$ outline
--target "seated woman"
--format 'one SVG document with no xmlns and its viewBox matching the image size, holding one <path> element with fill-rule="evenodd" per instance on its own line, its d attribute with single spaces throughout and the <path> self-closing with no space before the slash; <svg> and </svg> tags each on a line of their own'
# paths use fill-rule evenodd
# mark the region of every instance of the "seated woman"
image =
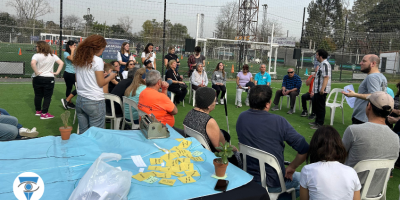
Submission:
<svg viewBox="0 0 400 200">
<path fill-rule="evenodd" d="M 187 88 L 181 87 L 180 84 L 185 84 L 183 81 L 183 77 L 179 75 L 179 74 L 176 70 L 176 68 L 177 64 L 175 60 L 171 60 L 168 65 L 169 65 L 170 68 L 167 70 L 165 78 L 165 81 L 171 80 L 172 82 L 173 83 L 169 85 L 168 90 L 169 91 L 175 93 L 175 101 L 174 103 L 178 104 L 182 101 L 183 101 L 187 93 Z"/>
<path fill-rule="evenodd" d="M 248 91 L 247 92 L 249 91 L 251 86 L 254 85 L 253 80 L 252 74 L 249 71 L 249 67 L 246 63 L 244 66 L 243 64 L 243 69 L 242 71 L 238 73 L 236 80 L 237 86 L 236 96 L 237 104 L 236 104 L 238 108 L 242 107 L 241 98 L 243 90 L 244 91 L 243 87 L 248 87 Z M 247 95 L 246 102 L 246 106 L 249 106 L 249 102 L 248 93 Z"/>
<path fill-rule="evenodd" d="M 125 96 L 134 101 L 138 104 L 140 93 L 146 88 L 146 84 L 144 79 L 142 77 L 146 72 L 146 68 L 141 68 L 136 71 L 132 82 L 130 86 L 126 89 L 125 94 Z M 133 119 L 130 118 L 129 106 L 125 103 L 124 107 L 126 119 L 130 121 L 133 120 L 135 124 L 139 124 L 139 122 L 138 111 L 134 108 L 132 106 L 132 111 Z"/>
<path fill-rule="evenodd" d="M 16 117 L 12 116 L 5 110 L 1 108 L 0 109 L 0 141 L 7 141 L 21 138 L 22 136 L 27 137 L 35 137 L 39 134 L 34 126 L 31 130 L 23 127 L 22 125 L 18 123 L 18 119 Z"/>
<path fill-rule="evenodd" d="M 344 165 L 345 160 L 347 156 L 347 152 L 343 144 L 340 136 L 336 129 L 331 126 L 322 126 L 315 132 L 311 140 L 307 157 L 307 162 L 310 163 L 302 168 L 300 182 L 300 200 L 317 199 L 327 199 L 325 200 L 334 199 L 360 199 L 360 193 L 361 185 L 356 171 L 351 167 Z"/>
<path fill-rule="evenodd" d="M 198 64 L 196 70 L 195 70 L 190 78 L 191 83 L 192 85 L 192 89 L 196 90 L 201 87 L 207 87 L 208 84 L 208 80 L 206 72 L 203 71 L 203 66 L 202 64 Z"/>
<path fill-rule="evenodd" d="M 196 107 L 189 111 L 185 118 L 183 122 L 184 125 L 198 132 L 203 135 L 211 149 L 212 152 L 217 152 L 218 150 L 214 147 L 218 147 L 220 142 L 224 143 L 230 141 L 230 136 L 227 132 L 220 129 L 215 119 L 214 119 L 208 114 L 215 109 L 216 101 L 215 90 L 211 88 L 204 87 L 200 88 L 196 91 Z M 238 159 L 234 156 L 228 160 L 238 166 Z M 233 146 L 234 151 L 237 152 L 237 148 Z"/>
<path fill-rule="evenodd" d="M 216 67 L 213 73 L 212 78 L 212 89 L 213 87 L 216 91 L 216 94 L 217 100 L 216 104 L 218 104 L 218 97 L 221 91 L 220 103 L 223 104 L 224 104 L 223 98 L 224 98 L 226 91 L 226 77 L 227 75 L 225 71 L 224 70 L 224 66 L 222 62 L 219 62 Z"/>
<path fill-rule="evenodd" d="M 135 66 L 135 62 L 133 60 L 129 60 L 127 63 L 126 67 L 125 68 L 122 73 L 122 77 L 123 79 L 127 79 L 128 77 L 128 71 L 129 69 L 133 69 Z M 117 70 L 116 68 L 115 70 Z"/>
</svg>

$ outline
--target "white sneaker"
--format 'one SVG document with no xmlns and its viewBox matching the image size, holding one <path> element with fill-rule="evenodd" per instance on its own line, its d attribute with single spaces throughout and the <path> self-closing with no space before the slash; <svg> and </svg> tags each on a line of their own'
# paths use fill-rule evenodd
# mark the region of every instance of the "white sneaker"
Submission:
<svg viewBox="0 0 400 200">
<path fill-rule="evenodd" d="M 237 106 L 239 108 L 243 107 L 242 106 L 242 103 L 240 101 Z"/>
<path fill-rule="evenodd" d="M 19 131 L 19 135 L 25 137 L 38 137 L 36 136 L 40 133 L 37 132 L 35 127 L 33 128 L 32 129 L 32 130 L 25 128 L 20 128 Z"/>
<path fill-rule="evenodd" d="M 222 105 L 224 105 L 224 99 L 220 99 L 221 106 Z"/>
<path fill-rule="evenodd" d="M 217 106 L 219 104 L 217 99 L 216 104 Z"/>
</svg>

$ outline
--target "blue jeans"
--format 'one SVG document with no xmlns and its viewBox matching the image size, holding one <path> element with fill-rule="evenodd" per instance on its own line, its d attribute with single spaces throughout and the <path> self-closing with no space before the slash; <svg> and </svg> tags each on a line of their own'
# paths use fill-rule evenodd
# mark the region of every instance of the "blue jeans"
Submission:
<svg viewBox="0 0 400 200">
<path fill-rule="evenodd" d="M 172 80 L 168 80 L 166 81 L 170 86 L 172 84 Z M 171 92 L 169 91 L 167 91 L 167 94 L 170 99 L 171 97 Z"/>
<path fill-rule="evenodd" d="M 76 110 L 78 119 L 79 129 L 79 133 L 81 134 L 83 133 L 91 127 L 93 126 L 95 127 L 104 128 L 105 124 L 105 119 L 106 111 L 105 100 L 95 101 L 78 95 L 76 102 Z"/>
<path fill-rule="evenodd" d="M 292 181 L 288 180 L 285 181 L 286 189 L 295 188 L 296 193 L 296 197 L 299 197 L 300 193 L 300 183 L 299 185 L 300 177 L 300 172 L 295 172 L 293 175 L 293 179 Z M 278 198 L 278 200 L 291 200 L 291 194 L 287 193 L 282 193 Z M 281 187 L 274 188 L 270 187 L 268 187 L 268 192 L 273 193 L 278 193 L 282 191 Z"/>
<path fill-rule="evenodd" d="M 19 128 L 23 127 L 22 126 L 22 125 L 18 123 L 18 119 L 16 117 L 10 116 L 8 112 L 5 110 L 0 108 L 0 141 L 7 141 L 16 139 L 19 135 Z"/>
</svg>

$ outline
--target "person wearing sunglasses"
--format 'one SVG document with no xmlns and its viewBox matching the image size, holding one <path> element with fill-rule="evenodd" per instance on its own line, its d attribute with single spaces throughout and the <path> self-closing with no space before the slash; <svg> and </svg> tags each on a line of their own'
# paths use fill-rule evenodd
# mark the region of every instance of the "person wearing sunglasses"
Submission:
<svg viewBox="0 0 400 200">
<path fill-rule="evenodd" d="M 276 91 L 275 97 L 273 102 L 275 105 L 271 110 L 273 111 L 280 110 L 279 106 L 278 105 L 282 95 L 283 96 L 289 95 L 290 97 L 290 110 L 286 113 L 289 114 L 293 114 L 293 111 L 296 98 L 299 94 L 302 83 L 301 78 L 296 74 L 295 73 L 293 68 L 289 68 L 287 71 L 287 75 L 284 76 L 282 84 L 282 89 Z"/>
<path fill-rule="evenodd" d="M 129 70 L 134 68 L 135 66 L 135 62 L 132 60 L 131 60 L 127 62 L 127 66 L 126 67 L 122 73 L 122 77 L 123 79 L 127 79 L 128 77 L 128 72 Z"/>
</svg>

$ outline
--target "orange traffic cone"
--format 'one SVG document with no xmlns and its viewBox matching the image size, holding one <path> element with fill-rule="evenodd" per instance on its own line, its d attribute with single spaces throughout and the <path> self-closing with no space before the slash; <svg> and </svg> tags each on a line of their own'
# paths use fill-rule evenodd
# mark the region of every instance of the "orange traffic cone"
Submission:
<svg viewBox="0 0 400 200">
<path fill-rule="evenodd" d="M 181 61 L 183 59 L 183 55 L 181 55 Z"/>
<path fill-rule="evenodd" d="M 20 49 L 19 47 L 19 51 L 18 55 L 22 55 L 21 47 Z"/>
<path fill-rule="evenodd" d="M 57 51 L 56 49 L 54 54 L 57 56 Z"/>
<path fill-rule="evenodd" d="M 232 63 L 231 73 L 234 73 L 234 65 Z"/>
</svg>

